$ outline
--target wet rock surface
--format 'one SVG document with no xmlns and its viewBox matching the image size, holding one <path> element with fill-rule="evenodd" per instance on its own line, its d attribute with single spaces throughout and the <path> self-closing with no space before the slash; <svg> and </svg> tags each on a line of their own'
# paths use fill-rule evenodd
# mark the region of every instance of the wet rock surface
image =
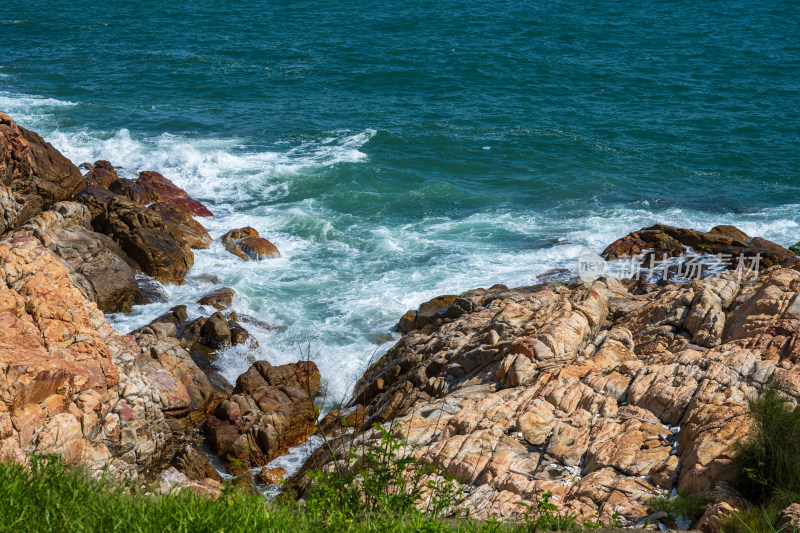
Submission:
<svg viewBox="0 0 800 533">
<path fill-rule="evenodd" d="M 194 240 L 185 238 L 187 234 L 173 230 L 174 226 L 165 221 L 157 210 L 140 205 L 127 198 L 95 185 L 88 185 L 76 196 L 76 200 L 88 207 L 91 218 L 92 230 L 108 236 L 115 240 L 126 254 L 136 262 L 144 272 L 165 283 L 182 283 L 184 277 L 195 261 L 191 249 Z"/>
<path fill-rule="evenodd" d="M 629 234 L 611 244 L 603 251 L 602 256 L 610 260 L 639 255 L 648 250 L 656 253 L 659 258 L 681 256 L 690 251 L 702 254 L 722 254 L 733 257 L 753 257 L 758 253 L 762 267 L 777 265 L 788 267 L 796 266 L 799 261 L 794 252 L 775 243 L 759 237 L 750 237 L 739 229 L 728 225 L 717 226 L 706 232 L 664 225 L 654 225 Z M 736 268 L 736 261 L 730 263 L 729 268 Z"/>
<path fill-rule="evenodd" d="M 258 260 L 269 258 L 279 257 L 280 253 L 274 244 L 259 235 L 258 231 L 251 227 L 245 227 L 231 230 L 222 237 L 222 241 L 227 251 L 244 260 Z"/>
</svg>

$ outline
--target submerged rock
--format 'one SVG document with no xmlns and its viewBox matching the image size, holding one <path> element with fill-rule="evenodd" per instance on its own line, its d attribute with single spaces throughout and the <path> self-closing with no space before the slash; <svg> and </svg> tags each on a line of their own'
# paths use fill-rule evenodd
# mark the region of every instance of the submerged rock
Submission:
<svg viewBox="0 0 800 533">
<path fill-rule="evenodd" d="M 221 287 L 210 292 L 201 297 L 197 302 L 198 304 L 213 307 L 218 310 L 223 310 L 231 308 L 233 298 L 236 292 L 232 289 L 227 287 Z"/>
</svg>

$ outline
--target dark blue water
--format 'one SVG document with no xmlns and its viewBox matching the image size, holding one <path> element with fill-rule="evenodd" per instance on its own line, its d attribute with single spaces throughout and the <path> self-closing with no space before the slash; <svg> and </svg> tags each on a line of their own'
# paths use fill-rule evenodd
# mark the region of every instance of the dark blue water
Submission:
<svg viewBox="0 0 800 533">
<path fill-rule="evenodd" d="M 0 109 L 46 137 L 77 163 L 104 157 L 131 175 L 143 169 L 157 169 L 209 204 L 218 216 L 207 224 L 213 235 L 243 224 L 253 225 L 279 246 L 285 257 L 256 265 L 245 264 L 216 247 L 198 254 L 196 271 L 211 271 L 238 291 L 237 308 L 287 326 L 282 332 L 260 332 L 261 356 L 281 362 L 296 359 L 308 340 L 335 393 L 342 394 L 403 310 L 432 295 L 496 283 L 523 284 L 552 267 L 571 267 L 581 248 L 597 249 L 631 230 L 657 221 L 701 228 L 728 222 L 787 245 L 800 240 L 800 5 L 795 2 L 474 2 L 410 0 L 402 3 L 304 2 L 72 2 L 67 5 L 11 0 L 0 14 Z M 193 282 L 170 290 L 176 302 L 191 301 L 208 287 Z M 152 308 L 114 319 L 120 328 L 135 326 L 162 309 Z M 224 364 L 233 377 L 245 364 L 241 353 L 230 352 Z"/>
</svg>

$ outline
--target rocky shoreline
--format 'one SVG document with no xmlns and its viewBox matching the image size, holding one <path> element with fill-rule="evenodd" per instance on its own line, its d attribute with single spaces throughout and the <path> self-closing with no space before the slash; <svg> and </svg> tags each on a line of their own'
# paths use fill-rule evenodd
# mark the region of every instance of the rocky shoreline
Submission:
<svg viewBox="0 0 800 533">
<path fill-rule="evenodd" d="M 182 305 L 127 335 L 114 331 L 103 312 L 129 312 L 132 305 L 161 300 L 157 282 L 181 284 L 194 262 L 192 249 L 209 247 L 213 239 L 194 217 L 214 216 L 207 208 L 158 173 L 143 171 L 135 181 L 119 177 L 110 162 L 85 163 L 86 175 L 38 135 L 18 126 L 9 116 L 0 113 L 0 439 L 0 459 L 27 462 L 32 455 L 60 455 L 69 464 L 82 464 L 92 471 L 108 470 L 117 476 L 159 478 L 169 487 L 179 483 L 213 494 L 219 492 L 221 478 L 202 456 L 184 445 L 204 430 L 213 449 L 230 461 L 260 449 L 258 460 L 266 462 L 313 431 L 313 408 L 306 389 L 319 386 L 319 372 L 311 362 L 275 367 L 258 361 L 234 384 L 229 384 L 212 368 L 216 350 L 232 345 L 255 343 L 230 307 L 233 290 L 221 288 L 211 292 L 198 301 L 214 313 L 191 321 Z M 245 261 L 277 256 L 278 250 L 252 228 L 239 228 L 222 237 L 224 246 Z"/>
<path fill-rule="evenodd" d="M 661 493 L 708 494 L 712 500 L 694 527 L 714 532 L 721 514 L 748 504 L 732 487 L 731 448 L 748 431 L 747 400 L 768 383 L 778 383 L 797 402 L 800 396 L 800 261 L 792 250 L 726 225 L 704 232 L 661 225 L 645 228 L 610 244 L 602 255 L 609 260 L 638 256 L 662 260 L 692 252 L 758 260 L 760 269 L 743 269 L 740 262 L 719 275 L 676 284 L 668 270 L 658 282 L 602 276 L 586 280 L 562 271 L 534 286 L 510 288 L 501 285 L 435 298 L 399 319 L 400 341 L 364 372 L 348 405 L 319 421 L 314 399 L 320 388 L 321 374 L 312 360 L 277 366 L 258 360 L 232 384 L 213 369 L 216 351 L 235 344 L 253 345 L 241 318 L 230 310 L 232 289 L 216 289 L 199 300 L 212 314 L 191 321 L 182 305 L 127 335 L 115 331 L 102 313 L 123 311 L 161 298 L 149 280 L 180 284 L 194 264 L 193 249 L 208 247 L 213 241 L 197 218 L 214 214 L 159 173 L 143 171 L 135 181 L 119 177 L 110 162 L 87 163 L 85 175 L 44 140 L 0 114 L 0 460 L 28 462 L 33 455 L 60 455 L 65 462 L 127 478 L 157 480 L 162 491 L 185 487 L 202 494 L 219 495 L 223 479 L 191 443 L 200 434 L 244 486 L 252 485 L 250 469 L 261 467 L 321 430 L 335 443 L 368 443 L 377 439 L 372 423 L 398 426 L 408 445 L 404 452 L 443 469 L 465 486 L 462 506 L 475 518 L 519 516 L 521 506 L 549 490 L 559 509 L 606 520 L 616 513 L 626 526 L 642 525 L 648 517 L 648 500 Z M 222 238 L 226 250 L 244 260 L 267 260 L 280 252 L 254 228 L 234 228 Z M 307 470 L 345 460 L 345 447 L 325 446 L 318 449 L 286 486 L 301 497 L 308 483 Z M 266 482 L 276 482 L 282 472 L 264 471 Z"/>
</svg>

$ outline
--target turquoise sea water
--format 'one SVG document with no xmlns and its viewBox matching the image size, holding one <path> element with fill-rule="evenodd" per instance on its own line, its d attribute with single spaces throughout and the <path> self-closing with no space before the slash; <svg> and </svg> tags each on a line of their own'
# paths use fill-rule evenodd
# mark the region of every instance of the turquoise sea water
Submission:
<svg viewBox="0 0 800 533">
<path fill-rule="evenodd" d="M 309 345 L 334 400 L 342 397 L 372 356 L 388 348 L 387 334 L 402 312 L 435 295 L 499 283 L 528 284 L 548 268 L 572 268 L 581 249 L 599 250 L 624 233 L 658 221 L 703 229 L 726 222 L 787 245 L 800 240 L 800 4 L 793 2 L 584 1 L 510 2 L 427 1 L 357 3 L 344 1 L 252 2 L 50 2 L 10 0 L 0 14 L 0 110 L 40 133 L 75 162 L 108 159 L 130 177 L 142 170 L 159 170 L 208 205 L 218 217 L 203 221 L 215 238 L 234 226 L 253 225 L 281 249 L 282 259 L 245 264 L 218 246 L 196 253 L 195 273 L 212 273 L 239 292 L 234 307 L 283 328 L 255 332 L 261 346 L 256 356 L 277 363 L 295 361 Z M 110 317 L 120 330 L 135 328 L 175 303 L 190 303 L 210 287 L 190 278 L 186 286 L 168 288 L 173 302 L 137 309 L 133 315 Z M 246 354 L 234 348 L 223 355 L 219 364 L 231 380 L 247 367 Z"/>
</svg>

